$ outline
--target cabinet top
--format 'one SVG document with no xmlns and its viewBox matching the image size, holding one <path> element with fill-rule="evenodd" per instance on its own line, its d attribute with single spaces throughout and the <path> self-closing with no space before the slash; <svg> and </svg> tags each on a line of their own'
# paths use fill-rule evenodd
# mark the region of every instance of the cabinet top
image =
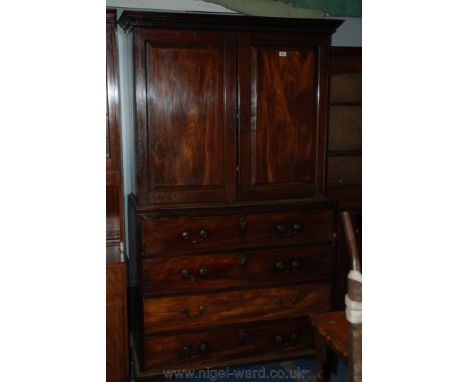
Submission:
<svg viewBox="0 0 468 382">
<path fill-rule="evenodd" d="M 310 19 L 288 18 L 264 17 L 237 15 L 194 13 L 156 12 L 124 11 L 118 21 L 119 25 L 126 31 L 136 27 L 179 28 L 201 29 L 214 30 L 249 31 L 265 31 L 308 32 L 330 34 L 334 33 L 339 26 L 343 23 L 343 20 L 329 19 Z"/>
</svg>

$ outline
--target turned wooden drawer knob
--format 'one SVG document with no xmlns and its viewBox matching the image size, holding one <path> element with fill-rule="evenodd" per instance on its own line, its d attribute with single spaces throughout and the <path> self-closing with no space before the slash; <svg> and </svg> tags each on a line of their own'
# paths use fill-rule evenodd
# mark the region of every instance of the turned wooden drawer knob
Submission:
<svg viewBox="0 0 468 382">
<path fill-rule="evenodd" d="M 188 231 L 184 231 L 183 233 L 182 231 L 182 238 L 185 242 L 186 241 L 190 240 L 191 236 L 189 232 Z"/>
<path fill-rule="evenodd" d="M 201 268 L 199 271 L 199 275 L 202 277 L 206 277 L 208 275 L 208 271 L 204 268 Z"/>
</svg>

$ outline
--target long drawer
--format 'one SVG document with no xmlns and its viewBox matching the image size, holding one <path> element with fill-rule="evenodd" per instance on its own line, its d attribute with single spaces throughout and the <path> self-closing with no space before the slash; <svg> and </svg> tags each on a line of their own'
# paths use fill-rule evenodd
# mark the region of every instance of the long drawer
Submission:
<svg viewBox="0 0 468 382">
<path fill-rule="evenodd" d="M 254 356 L 273 356 L 278 359 L 282 354 L 287 355 L 302 350 L 306 351 L 313 349 L 313 332 L 306 318 L 302 318 L 295 319 L 270 321 L 210 329 L 202 331 L 172 335 L 160 335 L 148 337 L 144 340 L 144 359 L 143 368 L 152 370 L 185 369 L 192 367 L 203 368 L 209 367 L 218 362 L 229 359 L 234 364 L 236 359 L 242 359 Z"/>
<path fill-rule="evenodd" d="M 306 281 L 328 278 L 332 277 L 332 256 L 329 244 L 299 248 L 295 248 L 260 250 L 203 255 L 197 255 L 143 259 L 142 264 L 142 276 L 143 294 L 151 295 L 187 292 L 199 292 L 203 291 L 248 286 L 258 286 L 272 284 Z"/>
<path fill-rule="evenodd" d="M 143 219 L 142 224 L 142 249 L 145 257 L 167 256 L 176 253 L 209 250 L 283 245 L 327 241 L 332 240 L 333 228 L 333 210 L 324 210 L 322 211 L 297 211 L 274 213 L 180 218 L 159 218 Z"/>
<path fill-rule="evenodd" d="M 267 288 L 261 288 L 223 292 L 150 298 L 143 298 L 143 317 L 144 335 L 162 331 L 203 327 L 251 321 L 294 317 L 327 311 L 330 309 L 331 297 L 330 282 L 320 282 L 318 283 Z"/>
</svg>

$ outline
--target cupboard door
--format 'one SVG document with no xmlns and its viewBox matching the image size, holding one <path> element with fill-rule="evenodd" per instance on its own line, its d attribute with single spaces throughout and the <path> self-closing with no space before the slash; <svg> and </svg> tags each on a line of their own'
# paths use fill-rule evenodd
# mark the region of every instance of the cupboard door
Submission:
<svg viewBox="0 0 468 382">
<path fill-rule="evenodd" d="M 184 202 L 225 201 L 236 199 L 236 131 L 231 122 L 236 108 L 236 33 L 183 30 L 139 29 L 135 30 L 135 67 L 138 143 L 138 182 L 139 194 L 143 200 L 154 202 Z"/>
<path fill-rule="evenodd" d="M 240 37 L 240 134 L 241 138 L 240 155 L 240 188 L 243 199 L 266 199 L 308 197 L 323 194 L 325 167 L 327 82 L 328 70 L 328 37 L 321 37 L 316 35 L 283 33 L 279 34 L 242 33 Z"/>
</svg>

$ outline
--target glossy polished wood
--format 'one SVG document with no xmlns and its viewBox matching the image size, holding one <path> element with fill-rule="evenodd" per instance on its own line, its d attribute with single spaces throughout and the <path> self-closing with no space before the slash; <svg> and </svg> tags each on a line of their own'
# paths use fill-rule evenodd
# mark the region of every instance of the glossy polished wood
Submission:
<svg viewBox="0 0 468 382">
<path fill-rule="evenodd" d="M 119 245 L 123 233 L 122 212 L 121 178 L 120 173 L 120 141 L 119 118 L 118 70 L 117 51 L 115 32 L 116 26 L 116 12 L 109 9 L 106 13 L 106 109 L 107 113 L 106 118 L 106 240 L 108 245 Z"/>
<path fill-rule="evenodd" d="M 144 366 L 157 372 L 170 368 L 190 368 L 194 366 L 202 368 L 210 367 L 222 360 L 227 359 L 265 357 L 277 357 L 286 356 L 298 351 L 307 352 L 313 347 L 313 333 L 308 324 L 307 319 L 301 318 L 286 320 L 244 324 L 226 327 L 220 327 L 202 331 L 191 332 L 175 335 L 161 335 L 145 338 L 144 346 L 146 357 Z"/>
<path fill-rule="evenodd" d="M 257 320 L 263 320 L 303 316 L 307 316 L 310 312 L 319 313 L 324 312 L 330 309 L 331 299 L 331 290 L 329 281 L 312 284 L 253 289 L 207 294 L 185 295 L 166 297 L 149 298 L 143 300 L 144 333 L 148 335 L 159 331 L 163 328 L 168 331 L 172 330 L 205 327 Z"/>
<path fill-rule="evenodd" d="M 304 319 L 308 313 L 330 310 L 333 292 L 335 212 L 325 195 L 328 59 L 330 35 L 342 22 L 334 20 L 300 20 L 208 15 L 153 13 L 125 11 L 118 23 L 132 35 L 134 59 L 137 153 L 135 195 L 129 198 L 129 218 L 131 273 L 139 286 L 135 293 L 132 322 L 137 375 L 155 376 L 169 365 L 189 365 L 194 368 L 224 365 L 310 353 L 312 348 L 289 346 L 291 336 L 286 331 L 277 342 L 280 346 L 266 346 L 262 333 L 272 341 L 272 337 L 263 328 L 288 326 L 291 319 Z M 223 333 L 232 333 L 232 328 L 239 325 L 258 328 L 259 335 L 248 348 L 239 351 Z M 190 339 L 189 346 L 198 349 L 186 360 L 180 338 Z M 200 347 L 199 340 L 212 333 L 209 345 Z M 208 353 L 211 347 L 216 350 L 206 358 L 198 355 L 198 350 Z"/>
<path fill-rule="evenodd" d="M 309 281 L 331 278 L 333 266 L 331 248 L 328 244 L 301 248 L 269 249 L 264 250 L 240 251 L 210 255 L 194 255 L 165 258 L 144 259 L 142 263 L 142 280 L 143 292 L 145 296 L 160 294 L 167 294 L 184 292 L 189 293 L 252 286 L 268 286 L 274 284 L 280 284 Z"/>
<path fill-rule="evenodd" d="M 298 212 L 296 211 L 264 214 L 245 214 L 210 217 L 202 217 L 167 219 L 147 219 L 142 221 L 142 237 L 144 257 L 167 256 L 176 252 L 197 251 L 213 249 L 246 248 L 253 248 L 262 246 L 285 245 L 323 241 L 331 241 L 334 228 L 333 224 L 334 218 L 333 210 L 317 211 Z M 200 234 L 203 230 L 207 233 L 206 238 L 202 238 Z M 189 234 L 189 238 L 184 238 L 184 232 Z M 284 232 L 279 228 L 284 227 Z"/>
<path fill-rule="evenodd" d="M 222 201 L 235 199 L 236 161 L 235 139 L 237 133 L 231 127 L 231 117 L 235 109 L 235 78 L 236 74 L 235 55 L 235 34 L 200 31 L 136 30 L 135 35 L 135 53 L 136 87 L 142 91 L 137 93 L 138 155 L 139 171 L 138 185 L 140 198 L 153 202 Z"/>
<path fill-rule="evenodd" d="M 328 36 L 304 34 L 285 34 L 241 33 L 240 38 L 240 54 L 243 59 L 240 64 L 240 113 L 241 121 L 240 132 L 241 136 L 240 157 L 240 189 L 242 199 L 254 199 L 310 197 L 324 192 L 327 88 L 328 66 Z"/>
</svg>

